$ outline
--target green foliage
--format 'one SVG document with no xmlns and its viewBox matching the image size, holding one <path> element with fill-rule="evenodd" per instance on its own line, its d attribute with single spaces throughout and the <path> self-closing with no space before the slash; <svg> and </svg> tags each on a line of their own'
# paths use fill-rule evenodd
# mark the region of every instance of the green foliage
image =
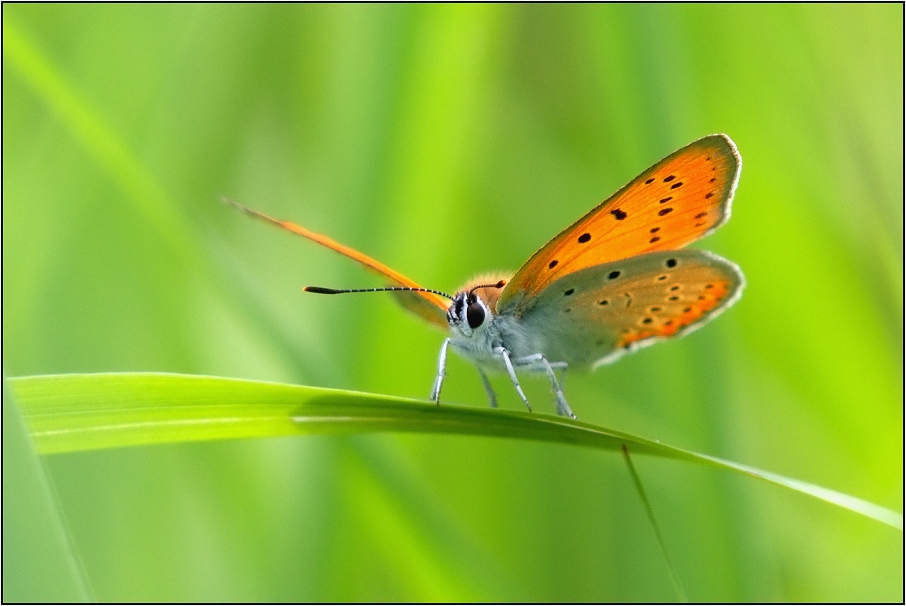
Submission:
<svg viewBox="0 0 906 606">
<path fill-rule="evenodd" d="M 563 443 L 606 450 L 623 450 L 709 465 L 760 478 L 831 502 L 903 530 L 902 516 L 860 500 L 773 474 L 620 432 L 556 416 L 444 406 L 379 395 L 309 387 L 218 378 L 148 373 L 122 373 L 114 374 L 24 377 L 11 380 L 40 455 L 173 442 L 298 435 L 386 432 L 442 433 L 515 438 Z M 642 489 L 633 470 L 634 480 L 641 494 Z"/>
<path fill-rule="evenodd" d="M 440 339 L 378 294 L 343 299 L 305 295 L 302 284 L 351 287 L 378 285 L 349 261 L 248 219 L 216 202 L 223 195 L 330 235 L 385 262 L 428 287 L 451 290 L 477 272 L 517 267 L 540 245 L 653 162 L 702 135 L 725 131 L 738 144 L 744 163 L 732 220 L 700 245 L 740 264 L 749 283 L 741 301 L 714 323 L 680 341 L 658 345 L 587 376 L 568 376 L 567 397 L 581 420 L 778 472 L 902 511 L 903 5 L 389 5 L 3 5 L 3 352 L 7 375 L 151 371 L 228 376 L 424 398 L 431 384 Z M 660 601 L 675 596 L 647 518 L 619 456 L 551 443 L 459 434 L 390 434 L 196 442 L 34 456 L 24 445 L 16 456 L 32 486 L 15 514 L 4 491 L 4 524 L 47 531 L 38 548 L 57 555 L 61 601 L 87 596 L 104 601 L 397 601 L 401 600 Z M 902 601 L 902 535 L 864 518 L 761 483 L 662 458 L 634 458 L 683 586 L 695 601 Z M 453 359 L 445 394 L 451 402 L 483 403 L 482 384 L 467 365 Z M 503 378 L 494 379 L 504 409 L 519 410 L 520 403 Z M 545 383 L 528 381 L 529 397 L 544 411 Z M 4 566 L 4 599 L 14 571 Z M 17 425 L 4 422 L 4 445 Z"/>
<path fill-rule="evenodd" d="M 4 567 L 3 578 L 3 600 L 10 602 L 31 602 L 88 601 L 90 595 L 80 571 L 74 550 L 68 538 L 39 459 L 37 458 L 22 418 L 4 383 L 3 430 L 3 491 L 6 496 L 3 503 L 3 552 L 10 555 Z"/>
</svg>

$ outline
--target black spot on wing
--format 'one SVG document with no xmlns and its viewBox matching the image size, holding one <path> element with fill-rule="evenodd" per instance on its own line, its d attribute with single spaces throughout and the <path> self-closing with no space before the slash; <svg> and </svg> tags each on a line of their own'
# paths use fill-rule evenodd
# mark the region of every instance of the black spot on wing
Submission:
<svg viewBox="0 0 906 606">
<path fill-rule="evenodd" d="M 609 212 L 618 220 L 622 220 L 626 218 L 627 217 L 627 213 L 618 208 L 611 211 Z"/>
</svg>

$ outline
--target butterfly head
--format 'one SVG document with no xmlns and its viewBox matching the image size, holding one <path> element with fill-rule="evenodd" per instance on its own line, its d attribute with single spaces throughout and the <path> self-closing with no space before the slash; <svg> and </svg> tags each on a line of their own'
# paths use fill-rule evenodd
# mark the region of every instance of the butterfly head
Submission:
<svg viewBox="0 0 906 606">
<path fill-rule="evenodd" d="M 455 295 L 447 313 L 447 319 L 453 331 L 465 337 L 471 337 L 477 332 L 483 331 L 487 326 L 493 314 L 496 301 L 499 297 L 500 290 L 507 283 L 504 279 L 492 284 L 480 284 L 462 289 Z"/>
</svg>

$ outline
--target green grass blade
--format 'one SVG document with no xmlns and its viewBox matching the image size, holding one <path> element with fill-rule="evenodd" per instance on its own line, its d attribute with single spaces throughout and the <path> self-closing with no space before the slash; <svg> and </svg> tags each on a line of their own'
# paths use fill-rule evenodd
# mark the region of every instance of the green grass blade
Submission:
<svg viewBox="0 0 906 606">
<path fill-rule="evenodd" d="M 3 20 L 3 45 L 4 57 L 40 99 L 57 115 L 88 152 L 128 195 L 125 199 L 130 200 L 144 219 L 155 228 L 161 237 L 189 264 L 198 257 L 194 252 L 195 245 L 182 210 L 164 190 L 116 132 L 106 123 L 101 114 L 88 104 L 51 61 L 44 54 L 39 46 L 12 20 Z"/>
<path fill-rule="evenodd" d="M 676 570 L 669 555 L 665 541 L 656 520 L 652 507 L 645 491 L 639 475 L 631 459 L 628 448 L 624 445 L 622 451 L 628 469 L 633 481 L 634 485 L 643 505 L 654 532 L 657 541 L 665 562 L 670 578 L 679 600 L 684 603 L 689 601 Z"/>
<path fill-rule="evenodd" d="M 2 599 L 4 603 L 73 602 L 93 602 L 88 579 L 81 567 L 66 529 L 44 469 L 31 444 L 16 401 L 9 393 L 8 384 L 4 382 L 2 441 L 3 501 L 3 552 L 5 559 L 2 576 L 3 588 Z"/>
<path fill-rule="evenodd" d="M 388 431 L 492 436 L 556 442 L 607 450 L 621 450 L 624 444 L 631 446 L 632 452 L 704 464 L 755 477 L 832 503 L 902 530 L 902 514 L 857 498 L 784 476 L 602 427 L 550 415 L 447 405 L 438 406 L 419 400 L 339 390 L 211 377 L 153 373 L 113 373 L 35 376 L 10 379 L 10 385 L 20 404 L 38 453 L 45 454 L 170 442 L 316 434 L 340 434 Z"/>
</svg>

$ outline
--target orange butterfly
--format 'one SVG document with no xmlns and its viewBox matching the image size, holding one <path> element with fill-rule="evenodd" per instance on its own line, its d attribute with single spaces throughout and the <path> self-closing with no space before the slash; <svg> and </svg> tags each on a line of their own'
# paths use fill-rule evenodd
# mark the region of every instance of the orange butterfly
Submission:
<svg viewBox="0 0 906 606">
<path fill-rule="evenodd" d="M 305 291 L 326 294 L 392 291 L 406 308 L 451 333 L 443 343 L 431 398 L 438 403 L 445 372 L 447 350 L 451 347 L 476 365 L 493 405 L 497 401 L 484 370 L 505 370 L 525 405 L 532 410 L 517 378 L 516 370 L 547 373 L 554 391 L 558 413 L 575 418 L 564 396 L 555 372 L 570 367 L 592 369 L 661 339 L 684 335 L 708 322 L 738 299 L 745 281 L 738 266 L 709 252 L 680 248 L 712 232 L 729 218 L 731 205 L 742 161 L 733 142 L 724 134 L 703 137 L 670 155 L 647 170 L 543 246 L 513 275 L 487 276 L 469 282 L 452 296 L 425 288 L 366 255 L 293 223 L 280 221 L 231 201 L 239 209 L 350 257 L 394 284 L 386 288 L 340 290 L 309 286 Z"/>
</svg>

